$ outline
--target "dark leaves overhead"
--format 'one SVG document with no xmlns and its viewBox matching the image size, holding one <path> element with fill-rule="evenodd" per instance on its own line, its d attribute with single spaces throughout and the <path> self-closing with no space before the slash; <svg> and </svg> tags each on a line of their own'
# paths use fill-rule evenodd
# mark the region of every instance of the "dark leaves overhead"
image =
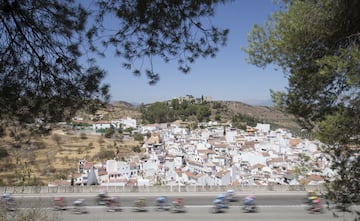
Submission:
<svg viewBox="0 0 360 221">
<path fill-rule="evenodd" d="M 228 0 L 198 0 L 194 1 L 162 0 L 151 1 L 137 0 L 106 0 L 85 1 L 63 0 L 0 0 L 0 109 L 0 119 L 7 119 L 24 122 L 31 122 L 38 118 L 49 122 L 69 119 L 79 108 L 95 104 L 109 99 L 108 86 L 100 84 L 106 73 L 96 65 L 96 57 L 100 55 L 105 57 L 107 48 L 111 47 L 123 64 L 118 66 L 132 71 L 136 75 L 145 74 L 149 79 L 149 84 L 155 84 L 160 78 L 160 73 L 154 72 L 153 59 L 162 59 L 165 63 L 177 59 L 181 72 L 188 73 L 190 69 L 190 64 L 200 57 L 214 57 L 219 47 L 225 44 L 228 31 L 218 29 L 211 24 L 209 17 L 213 16 L 215 6 Z M 143 63 L 145 58 L 149 59 L 148 65 Z"/>
<path fill-rule="evenodd" d="M 323 144 L 322 150 L 329 159 L 334 173 L 327 180 L 328 192 L 326 196 L 330 202 L 359 213 L 358 208 L 351 208 L 351 204 L 360 202 L 360 173 L 360 118 L 360 11 L 360 1 L 346 0 L 285 0 L 286 5 L 285 10 L 275 13 L 269 21 L 262 27 L 255 25 L 249 37 L 249 47 L 245 49 L 249 56 L 249 62 L 263 68 L 268 64 L 274 64 L 282 67 L 289 80 L 289 86 L 286 92 L 271 92 L 276 104 L 282 105 L 281 109 L 295 115 L 305 128 L 312 129 Z M 353 220 L 359 220 L 359 216 L 355 216 Z"/>
<path fill-rule="evenodd" d="M 343 0 L 321 0 L 317 1 L 284 1 L 289 3 L 285 11 L 274 13 L 271 19 L 262 27 L 255 25 L 249 36 L 249 47 L 245 50 L 249 55 L 249 62 L 263 68 L 268 64 L 274 64 L 281 67 L 289 80 L 288 96 L 285 97 L 288 111 L 297 116 L 304 126 L 312 128 L 317 121 L 322 121 L 327 114 L 332 114 L 337 111 L 339 106 L 348 104 L 348 98 L 353 99 L 359 97 L 359 77 L 360 9 L 359 1 Z"/>
<path fill-rule="evenodd" d="M 225 45 L 228 32 L 227 29 L 221 30 L 213 26 L 209 21 L 209 17 L 214 15 L 214 9 L 217 4 L 226 2 L 226 0 L 186 1 L 173 0 L 169 1 L 159 0 L 150 1 L 136 0 L 125 0 L 121 1 L 113 0 L 102 0 L 97 2 L 101 10 L 93 13 L 97 13 L 96 26 L 102 28 L 92 32 L 87 35 L 92 45 L 96 45 L 96 40 L 100 38 L 103 46 L 114 46 L 116 49 L 116 55 L 125 59 L 126 67 L 137 62 L 143 63 L 144 58 L 148 58 L 149 64 L 144 71 L 133 67 L 135 73 L 140 75 L 143 71 L 148 76 L 150 84 L 156 83 L 159 79 L 159 74 L 155 73 L 151 60 L 158 55 L 165 63 L 175 59 L 179 65 L 179 70 L 187 74 L 190 69 L 189 64 L 194 62 L 198 57 L 214 57 L 219 49 L 219 45 Z M 113 33 L 108 37 L 101 36 L 102 32 Z M 109 27 L 108 23 L 111 23 L 111 27 Z"/>
<path fill-rule="evenodd" d="M 79 64 L 81 35 L 84 31 L 86 18 L 88 14 L 83 8 L 65 0 L 59 1 L 17 0 L 2 0 L 0 7 L 0 28 L 1 32 L 0 41 L 0 118 L 26 122 L 32 122 L 36 117 L 51 122 L 70 117 L 73 112 L 95 98 L 106 98 L 107 94 L 103 94 L 104 90 L 100 92 L 100 81 L 104 76 L 104 72 L 97 68 L 98 72 L 87 70 Z"/>
</svg>

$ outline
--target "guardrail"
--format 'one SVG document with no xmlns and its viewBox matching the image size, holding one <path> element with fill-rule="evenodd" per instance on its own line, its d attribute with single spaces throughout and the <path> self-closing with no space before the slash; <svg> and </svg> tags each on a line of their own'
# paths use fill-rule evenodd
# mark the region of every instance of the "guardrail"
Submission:
<svg viewBox="0 0 360 221">
<path fill-rule="evenodd" d="M 324 192 L 326 187 L 319 185 L 277 185 L 259 186 L 255 185 L 233 186 L 194 186 L 189 186 L 0 186 L 0 193 L 24 194 L 45 193 L 95 193 L 100 191 L 105 190 L 110 193 L 143 193 L 170 192 L 224 192 L 230 189 L 232 189 L 237 192 L 251 192 L 255 193 L 262 192 L 282 192 L 301 191 L 305 191 L 314 190 L 318 192 Z"/>
</svg>

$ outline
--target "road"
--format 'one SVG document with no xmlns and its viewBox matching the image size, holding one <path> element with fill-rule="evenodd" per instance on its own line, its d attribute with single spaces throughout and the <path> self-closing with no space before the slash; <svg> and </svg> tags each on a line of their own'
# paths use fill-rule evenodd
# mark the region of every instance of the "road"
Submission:
<svg viewBox="0 0 360 221">
<path fill-rule="evenodd" d="M 96 205 L 96 194 L 66 194 L 65 198 L 68 206 L 68 210 L 62 211 L 54 211 L 52 208 L 52 201 L 56 195 L 23 195 L 15 196 L 20 208 L 25 209 L 39 207 L 50 212 L 55 216 L 61 217 L 63 221 L 101 221 L 122 220 L 137 221 L 168 220 L 195 221 L 204 220 L 209 221 L 214 220 L 218 221 L 235 220 L 264 220 L 268 221 L 295 220 L 306 220 L 308 221 L 315 220 L 319 221 L 324 220 L 352 220 L 349 214 L 344 214 L 346 217 L 334 218 L 331 212 L 325 209 L 324 214 L 310 214 L 305 210 L 304 201 L 305 193 L 294 193 L 288 194 L 275 193 L 269 194 L 256 194 L 256 201 L 259 208 L 259 213 L 242 213 L 241 208 L 242 201 L 232 203 L 230 207 L 225 213 L 215 214 L 210 213 L 211 204 L 218 193 L 174 193 L 160 194 L 167 196 L 170 201 L 178 197 L 183 197 L 187 211 L 186 213 L 172 213 L 168 211 L 160 212 L 154 210 L 155 199 L 159 194 L 142 193 L 132 194 L 113 194 L 120 197 L 123 210 L 120 212 L 107 212 L 106 207 L 102 206 Z M 75 214 L 71 212 L 72 207 L 71 202 L 81 197 L 85 200 L 88 213 L 84 214 Z M 145 197 L 147 204 L 148 212 L 133 212 L 132 210 L 134 201 L 140 197 Z M 238 195 L 241 200 L 246 195 Z"/>
<path fill-rule="evenodd" d="M 330 212 L 326 211 L 322 214 L 308 214 L 303 207 L 286 206 L 260 207 L 259 213 L 243 213 L 240 209 L 240 207 L 230 207 L 225 213 L 213 214 L 209 213 L 209 207 L 205 206 L 195 206 L 193 207 L 188 207 L 186 213 L 172 213 L 167 211 L 163 212 L 159 212 L 152 210 L 145 212 L 133 212 L 130 208 L 126 208 L 121 212 L 106 212 L 104 208 L 94 207 L 88 208 L 88 214 L 74 214 L 69 211 L 64 211 L 59 214 L 63 219 L 65 221 L 77 221 L 81 220 L 92 221 L 111 221 L 115 220 L 142 221 L 157 221 L 161 220 L 182 221 L 195 221 L 204 220 L 208 221 L 217 220 L 215 221 L 238 220 L 255 221 L 259 220 L 274 221 L 288 220 L 297 221 L 303 220 L 310 221 L 325 221 L 336 220 L 341 221 L 345 219 L 341 218 L 334 218 Z"/>
<path fill-rule="evenodd" d="M 116 196 L 120 198 L 122 206 L 129 207 L 133 205 L 134 201 L 140 197 L 144 197 L 148 205 L 151 206 L 155 204 L 155 200 L 158 196 L 162 195 L 168 197 L 170 201 L 178 197 L 182 197 L 186 205 L 193 206 L 197 206 L 210 205 L 217 195 L 221 193 L 214 193 L 210 192 L 206 193 L 177 193 L 173 192 L 171 193 L 164 193 L 160 194 L 150 193 L 120 193 L 109 195 L 112 196 Z M 264 206 L 273 205 L 285 205 L 298 206 L 303 204 L 307 192 L 296 192 L 292 193 L 266 193 L 256 194 L 256 204 Z M 53 198 L 60 195 L 51 195 L 45 194 L 47 195 L 21 195 L 15 196 L 17 201 L 17 202 L 21 202 L 21 207 L 25 208 L 28 207 L 33 207 L 37 205 L 44 208 L 48 207 L 52 204 Z M 96 206 L 96 193 L 89 194 L 87 193 L 85 194 L 71 194 L 61 195 L 61 196 L 65 198 L 66 203 L 69 205 L 74 201 L 79 198 L 83 198 L 88 206 Z M 240 202 L 234 202 L 233 204 L 241 205 L 242 199 L 247 195 L 241 194 L 237 194 L 237 196 L 240 200 Z"/>
</svg>

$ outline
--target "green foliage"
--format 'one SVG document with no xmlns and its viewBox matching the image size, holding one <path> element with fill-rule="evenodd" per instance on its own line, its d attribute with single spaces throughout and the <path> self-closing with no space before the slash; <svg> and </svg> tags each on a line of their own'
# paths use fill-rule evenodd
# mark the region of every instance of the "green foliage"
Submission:
<svg viewBox="0 0 360 221">
<path fill-rule="evenodd" d="M 114 0 L 106 1 L 100 0 L 90 1 L 56 0 L 49 2 L 32 0 L 28 1 L 1 1 L 0 6 L 2 36 L 0 40 L 0 71 L 2 80 L 0 86 L 0 119 L 5 119 L 13 122 L 34 123 L 41 118 L 44 125 L 50 122 L 69 121 L 78 109 L 85 108 L 92 113 L 101 105 L 109 100 L 109 86 L 101 84 L 106 72 L 96 64 L 96 57 L 105 56 L 104 50 L 111 47 L 122 63 L 123 68 L 132 70 L 135 75 L 145 74 L 148 78 L 150 84 L 155 84 L 159 79 L 159 74 L 154 70 L 152 59 L 157 57 L 166 62 L 177 60 L 180 72 L 188 73 L 193 62 L 202 57 L 215 57 L 220 47 L 225 45 L 228 33 L 228 29 L 220 29 L 205 21 L 210 17 L 214 16 L 216 6 L 231 0 L 171 1 L 164 0 L 158 1 L 128 0 L 120 1 Z M 145 58 L 149 59 L 149 67 L 143 66 Z M 108 22 L 105 18 L 111 17 L 115 22 Z M 112 24 L 118 24 L 115 28 Z"/>
<path fill-rule="evenodd" d="M 174 112 L 166 102 L 156 102 L 143 109 L 142 110 L 142 119 L 149 123 L 162 123 L 171 122 L 175 120 Z"/>
<path fill-rule="evenodd" d="M 131 134 L 134 129 L 135 128 L 128 127 L 130 128 L 123 129 L 124 132 L 127 132 Z"/>
<path fill-rule="evenodd" d="M 138 146 L 134 146 L 132 149 L 133 152 L 140 153 L 141 152 L 141 148 Z"/>
<path fill-rule="evenodd" d="M 221 115 L 218 111 L 215 116 L 215 121 L 216 121 L 220 122 L 221 120 Z"/>
<path fill-rule="evenodd" d="M 144 135 L 143 135 L 139 133 L 135 133 L 134 135 L 134 139 L 137 141 L 142 142 L 144 141 Z"/>
<path fill-rule="evenodd" d="M 176 111 L 177 110 L 179 110 L 181 108 L 180 103 L 178 99 L 172 99 L 171 102 L 171 108 Z"/>
<path fill-rule="evenodd" d="M 198 121 L 201 122 L 205 122 L 210 120 L 211 111 L 210 110 L 208 106 L 204 105 L 200 105 L 200 107 L 199 105 L 196 111 L 196 116 Z"/>
<path fill-rule="evenodd" d="M 289 82 L 289 87 L 286 93 L 282 95 L 282 102 L 276 101 L 286 105 L 286 111 L 295 115 L 305 128 L 312 128 L 317 120 L 323 120 L 327 114 L 331 114 L 337 111 L 339 105 L 346 104 L 346 100 L 356 98 L 359 92 L 357 89 L 359 85 L 357 70 L 359 58 L 358 34 L 359 29 L 357 21 L 359 16 L 357 12 L 360 3 L 344 0 L 322 0 L 317 2 L 305 1 L 294 1 L 287 6 L 287 11 L 275 13 L 269 21 L 262 27 L 255 25 L 249 36 L 249 47 L 245 50 L 249 55 L 249 61 L 257 66 L 264 67 L 268 64 L 272 63 L 281 67 L 287 75 Z"/>
<path fill-rule="evenodd" d="M 104 136 L 107 138 L 111 138 L 115 132 L 114 128 L 110 127 L 112 128 L 106 128 L 104 132 Z"/>
<path fill-rule="evenodd" d="M 148 132 L 144 135 L 148 138 L 152 137 L 151 136 L 151 133 L 149 132 Z"/>
<path fill-rule="evenodd" d="M 270 93 L 272 100 L 274 108 L 281 111 L 284 111 L 286 107 L 286 103 L 285 102 L 286 96 L 285 92 L 277 91 L 273 91 L 275 90 L 270 89 Z"/>
<path fill-rule="evenodd" d="M 186 102 L 188 101 L 183 101 L 180 103 L 175 99 L 171 101 L 171 105 L 166 102 L 157 102 L 150 105 L 146 107 L 141 108 L 143 120 L 149 123 L 163 123 L 170 122 L 174 121 L 178 119 L 186 120 L 190 120 L 191 117 L 195 117 L 197 121 L 201 122 L 210 120 L 211 112 L 209 105 L 204 103 L 196 104 Z"/>
<path fill-rule="evenodd" d="M 180 71 L 187 73 L 190 71 L 190 64 L 200 57 L 214 57 L 219 49 L 218 45 L 224 46 L 227 39 L 228 29 L 221 30 L 204 22 L 203 17 L 207 18 L 214 15 L 214 9 L 217 4 L 226 2 L 229 0 L 191 1 L 155 1 L 131 0 L 121 1 L 111 0 L 101 2 L 98 12 L 98 20 L 100 24 L 96 24 L 87 34 L 91 43 L 101 35 L 103 31 L 98 27 L 102 27 L 108 31 L 109 29 L 103 19 L 105 15 L 110 15 L 122 25 L 109 34 L 109 38 L 102 38 L 102 44 L 106 46 L 114 46 L 116 49 L 115 55 L 123 57 L 126 61 L 122 65 L 128 69 L 132 69 L 135 75 L 145 74 L 149 79 L 149 84 L 155 84 L 159 79 L 159 74 L 154 71 L 152 65 L 144 70 L 134 67 L 134 61 L 140 58 L 142 63 L 143 58 L 149 58 L 151 65 L 153 57 L 158 56 L 166 62 L 177 59 Z M 102 54 L 101 50 L 97 51 Z"/>
<path fill-rule="evenodd" d="M 260 67 L 264 67 L 269 64 L 273 64 L 282 68 L 289 81 L 289 86 L 285 92 L 272 92 L 273 102 L 283 110 L 296 116 L 300 124 L 306 129 L 313 130 L 319 139 L 326 144 L 324 151 L 329 157 L 332 163 L 332 169 L 336 172 L 336 176 L 328 179 L 328 197 L 338 203 L 348 205 L 352 202 L 360 202 L 360 173 L 360 146 L 360 77 L 359 73 L 360 63 L 360 2 L 349 0 L 330 0 L 308 1 L 294 0 L 287 3 L 284 11 L 275 12 L 264 26 L 254 25 L 248 39 L 249 47 L 245 49 L 249 56 L 249 62 Z"/>
<path fill-rule="evenodd" d="M 333 162 L 331 167 L 337 174 L 335 179 L 329 179 L 327 184 L 328 190 L 328 199 L 339 203 L 346 208 L 353 203 L 359 203 L 360 201 L 359 191 L 360 185 L 360 172 L 359 137 L 359 128 L 354 128 L 354 126 L 360 126 L 360 121 L 359 110 L 346 108 L 344 112 L 340 112 L 334 115 L 330 115 L 325 118 L 325 120 L 319 123 L 319 130 L 317 136 L 328 145 L 323 149 L 330 156 L 330 160 Z"/>
<path fill-rule="evenodd" d="M 222 109 L 223 107 L 221 103 L 219 102 L 213 102 L 212 104 L 212 108 L 215 109 Z"/>
<path fill-rule="evenodd" d="M 81 36 L 85 31 L 85 24 L 89 13 L 83 8 L 68 0 L 64 1 L 56 1 L 49 2 L 27 1 L 2 1 L 0 9 L 1 16 L 0 29 L 3 30 L 0 42 L 0 72 L 3 80 L 0 85 L 0 118 L 12 121 L 27 123 L 34 123 L 36 119 L 42 119 L 43 123 L 60 121 L 70 118 L 73 113 L 80 108 L 92 104 L 89 100 L 108 100 L 108 85 L 101 86 L 101 80 L 105 77 L 105 72 L 95 65 L 85 67 L 80 64 L 81 48 Z"/>
<path fill-rule="evenodd" d="M 261 121 L 252 116 L 244 114 L 239 113 L 232 117 L 232 123 L 233 127 L 242 129 L 246 129 L 246 126 L 255 127 L 258 122 L 260 122 Z"/>
</svg>

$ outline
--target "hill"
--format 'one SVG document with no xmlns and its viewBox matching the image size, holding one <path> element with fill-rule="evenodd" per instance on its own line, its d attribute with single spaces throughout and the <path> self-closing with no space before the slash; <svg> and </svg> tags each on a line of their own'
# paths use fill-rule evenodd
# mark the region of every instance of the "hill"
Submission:
<svg viewBox="0 0 360 221">
<path fill-rule="evenodd" d="M 241 102 L 233 101 L 218 101 L 224 106 L 225 106 L 228 111 L 221 113 L 229 119 L 233 116 L 240 113 L 242 114 L 251 116 L 263 122 L 269 123 L 275 127 L 282 127 L 297 130 L 301 128 L 296 122 L 294 116 L 287 114 L 281 112 L 271 107 L 265 106 L 254 106 L 246 104 Z"/>
<path fill-rule="evenodd" d="M 296 122 L 295 118 L 291 115 L 283 113 L 271 107 L 265 106 L 257 106 L 249 105 L 245 103 L 236 101 L 210 101 L 207 106 L 210 108 L 211 112 L 210 120 L 215 120 L 218 113 L 221 117 L 221 121 L 226 122 L 230 122 L 235 114 L 240 114 L 249 116 L 254 118 L 260 122 L 265 123 L 269 123 L 274 127 L 271 129 L 282 127 L 291 129 L 295 130 L 299 130 L 300 126 Z M 134 105 L 123 101 L 119 101 L 108 105 L 102 112 L 106 119 L 117 119 L 128 116 L 136 119 L 141 121 L 141 116 L 140 109 L 139 105 Z M 152 105 L 153 104 L 148 104 L 144 106 Z M 169 103 L 171 101 L 163 101 Z"/>
<path fill-rule="evenodd" d="M 79 160 L 84 159 L 91 161 L 102 161 L 113 158 L 122 159 L 126 159 L 130 156 L 139 155 L 132 149 L 142 144 L 130 138 L 126 140 L 121 138 L 113 139 L 104 136 L 94 135 L 90 130 L 75 129 L 71 126 L 65 125 L 58 125 L 51 128 L 50 134 L 39 136 L 32 135 L 23 128 L 9 128 L 4 132 L 4 136 L 0 139 L 0 185 L 29 185 L 44 184 L 56 180 L 65 180 L 69 178 L 69 175 L 76 173 Z M 216 114 L 220 114 L 222 121 L 230 121 L 234 115 L 239 114 L 247 115 L 255 118 L 265 123 L 269 123 L 275 127 L 283 127 L 291 129 L 299 129 L 292 116 L 284 114 L 270 107 L 260 106 L 252 106 L 241 102 L 231 101 L 215 101 L 216 105 L 212 102 L 208 104 L 211 109 L 211 120 L 215 119 Z M 104 108 L 98 111 L 103 120 L 119 119 L 129 117 L 137 119 L 141 124 L 141 117 L 140 106 L 120 101 L 109 104 Z M 91 124 L 94 116 L 80 110 L 77 115 L 84 122 Z"/>
</svg>

